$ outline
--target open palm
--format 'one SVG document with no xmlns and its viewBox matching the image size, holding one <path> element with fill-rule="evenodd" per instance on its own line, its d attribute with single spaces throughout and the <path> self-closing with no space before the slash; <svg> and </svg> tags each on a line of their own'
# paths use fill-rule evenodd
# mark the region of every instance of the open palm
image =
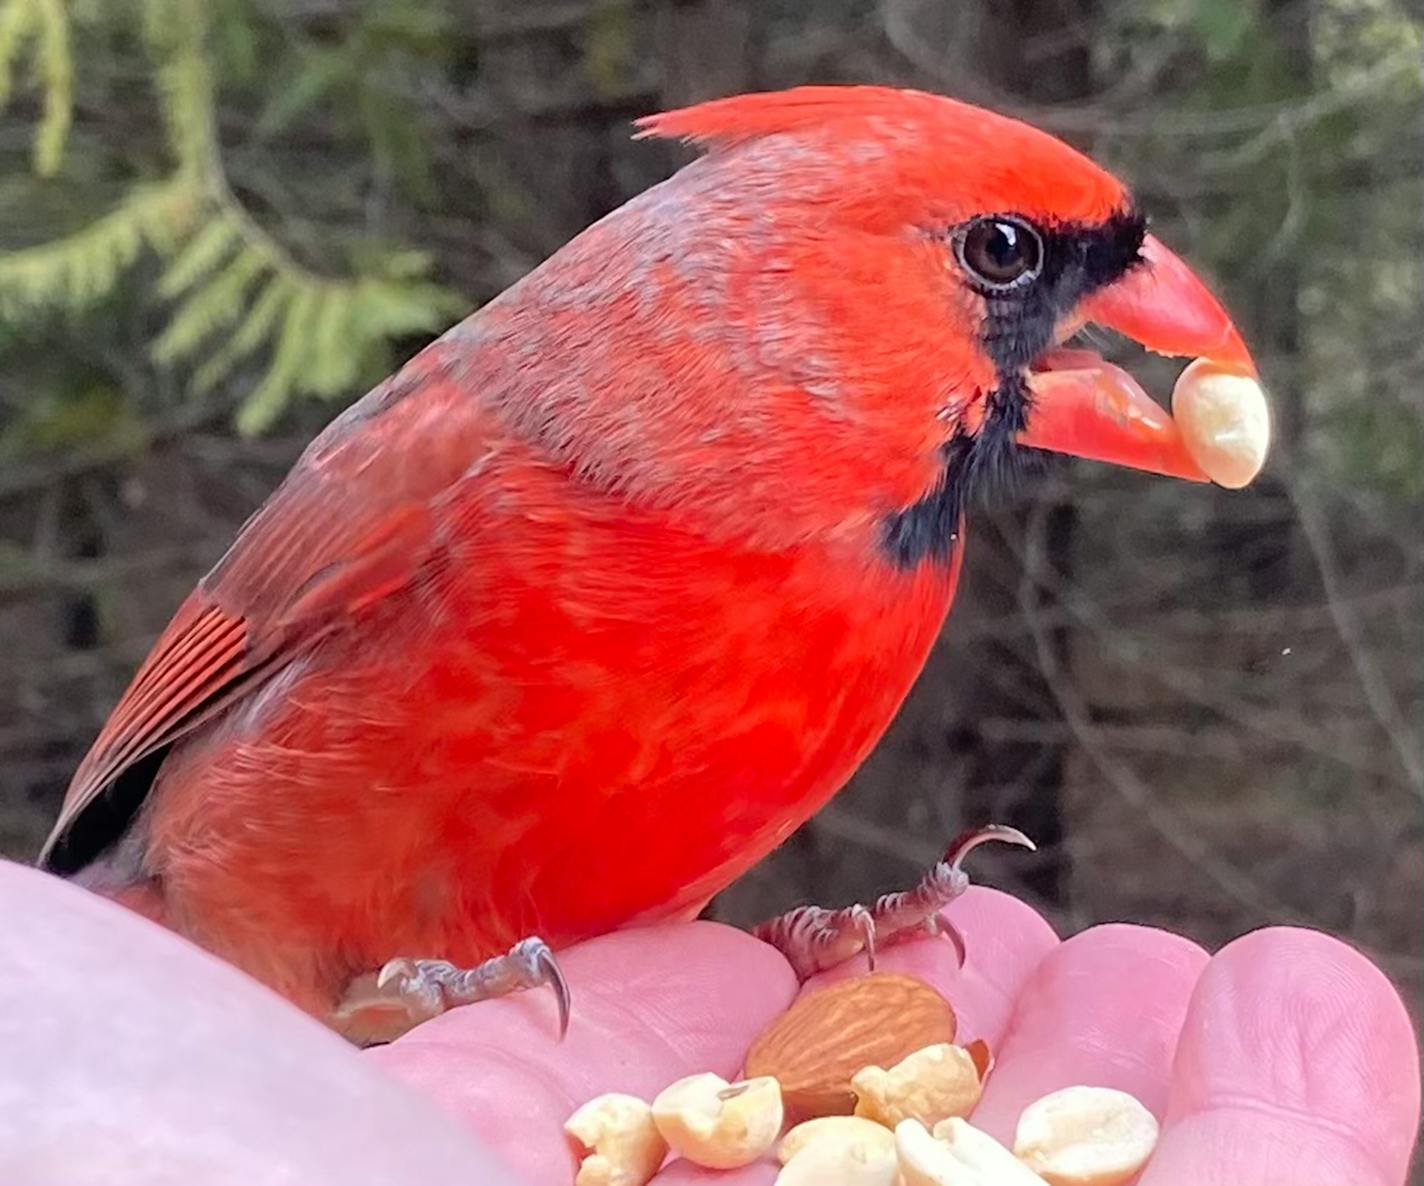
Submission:
<svg viewBox="0 0 1424 1186">
<path fill-rule="evenodd" d="M 575 1165 L 560 1129 L 576 1105 L 605 1090 L 650 1096 L 673 1079 L 701 1069 L 734 1075 L 750 1041 L 798 992 L 790 969 L 774 950 L 732 929 L 703 922 L 620 933 L 578 946 L 560 956 L 576 1002 L 569 1036 L 558 1043 L 551 995 L 539 993 L 462 1008 L 422 1026 L 391 1046 L 359 1054 L 254 983 L 160 929 L 69 886 L 18 866 L 0 868 L 0 1179 L 31 1186 L 65 1183 L 342 1183 L 456 1180 L 493 1185 L 567 1186 Z M 1059 1086 L 1087 1082 L 1130 1090 L 1163 1120 L 1163 1137 L 1141 1186 L 1402 1186 L 1418 1121 L 1420 1083 L 1416 1041 L 1403 1005 L 1383 974 L 1354 950 L 1319 933 L 1276 928 L 1248 935 L 1212 957 L 1181 936 L 1133 926 L 1100 926 L 1061 943 L 1037 913 L 1005 895 L 976 888 L 950 910 L 970 953 L 961 970 L 947 941 L 924 940 L 884 953 L 881 966 L 912 972 L 940 986 L 959 1014 L 961 1040 L 985 1037 L 999 1059 L 973 1120 L 1003 1139 L 1025 1103 Z M 713 1180 L 729 1186 L 772 1182 L 773 1165 L 722 1174 L 673 1162 L 658 1177 L 659 1184 Z"/>
</svg>

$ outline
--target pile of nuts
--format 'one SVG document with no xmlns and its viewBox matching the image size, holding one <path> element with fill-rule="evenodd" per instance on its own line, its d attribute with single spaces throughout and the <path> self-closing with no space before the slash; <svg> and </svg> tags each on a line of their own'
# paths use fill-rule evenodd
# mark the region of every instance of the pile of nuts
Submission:
<svg viewBox="0 0 1424 1186">
<path fill-rule="evenodd" d="M 1140 1172 L 1157 1144 L 1158 1122 L 1135 1097 L 1110 1088 L 1075 1086 L 1051 1093 L 1023 1110 L 1011 1151 L 964 1119 L 977 1103 L 992 1063 L 986 1044 L 954 1045 L 956 1017 L 937 990 L 917 979 L 888 972 L 838 982 L 801 999 L 766 1030 L 748 1052 L 744 1079 L 731 1083 L 710 1072 L 689 1076 L 665 1088 L 651 1103 L 617 1092 L 598 1097 L 579 1108 L 564 1125 L 581 1159 L 575 1186 L 646 1186 L 670 1152 L 698 1165 L 719 1169 L 741 1168 L 774 1154 L 781 1167 L 776 1186 L 1120 1186 Z"/>
</svg>

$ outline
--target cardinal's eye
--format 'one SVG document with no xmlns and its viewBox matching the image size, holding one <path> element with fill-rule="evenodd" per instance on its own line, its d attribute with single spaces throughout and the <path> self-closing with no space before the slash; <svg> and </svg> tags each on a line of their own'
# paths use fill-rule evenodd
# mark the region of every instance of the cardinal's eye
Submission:
<svg viewBox="0 0 1424 1186">
<path fill-rule="evenodd" d="M 959 263 L 971 277 L 992 290 L 1004 290 L 1017 287 L 1032 280 L 1039 274 L 1043 260 L 1043 244 L 1039 233 L 1027 222 L 1003 216 L 979 218 L 966 224 L 953 236 Z"/>
</svg>

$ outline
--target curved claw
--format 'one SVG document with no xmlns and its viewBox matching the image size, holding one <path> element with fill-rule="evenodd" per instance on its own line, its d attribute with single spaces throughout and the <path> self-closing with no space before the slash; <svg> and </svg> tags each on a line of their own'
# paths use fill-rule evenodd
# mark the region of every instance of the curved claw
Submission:
<svg viewBox="0 0 1424 1186">
<path fill-rule="evenodd" d="M 544 946 L 536 955 L 536 964 L 543 977 L 555 993 L 559 1020 L 559 1041 L 566 1037 L 569 1026 L 571 1010 L 571 992 L 567 981 L 552 951 Z"/>
<path fill-rule="evenodd" d="M 382 966 L 377 975 L 376 984 L 377 989 L 384 989 L 396 978 L 410 979 L 416 976 L 417 968 L 414 960 L 402 957 L 390 960 Z"/>
<path fill-rule="evenodd" d="M 952 922 L 942 916 L 938 920 L 939 931 L 948 938 L 955 950 L 958 969 L 962 969 L 967 961 L 967 947 L 962 934 Z"/>
<path fill-rule="evenodd" d="M 376 978 L 376 989 L 403 1004 L 412 1020 L 421 1020 L 438 1015 L 445 1007 L 442 976 L 454 971 L 454 967 L 446 961 L 423 961 L 401 957 L 388 961 L 379 971 Z"/>
<path fill-rule="evenodd" d="M 962 833 L 951 842 L 945 854 L 944 860 L 948 865 L 952 877 L 957 881 L 962 878 L 967 883 L 967 878 L 962 869 L 962 862 L 970 853 L 983 844 L 991 842 L 1004 842 L 1036 853 L 1038 847 L 1029 837 L 1019 830 L 1007 825 L 992 824 Z M 967 960 L 967 946 L 962 934 L 949 919 L 940 916 L 940 925 L 955 949 L 958 966 L 962 968 Z"/>
<path fill-rule="evenodd" d="M 858 905 L 851 908 L 854 921 L 861 935 L 863 943 L 863 952 L 867 958 L 868 971 L 873 973 L 876 969 L 876 942 L 877 926 L 873 914 L 863 906 Z"/>
<path fill-rule="evenodd" d="M 875 971 L 877 950 L 916 936 L 945 933 L 954 946 L 961 967 L 967 960 L 966 945 L 960 932 L 939 913 L 968 888 L 969 878 L 960 866 L 964 858 L 981 844 L 996 840 L 1034 851 L 1036 845 L 1020 830 L 1003 825 L 991 825 L 961 834 L 950 844 L 943 858 L 910 890 L 883 894 L 870 909 L 860 904 L 835 911 L 804 905 L 754 928 L 753 934 L 783 952 L 801 980 L 864 952 L 871 972 Z"/>
<path fill-rule="evenodd" d="M 951 843 L 946 851 L 944 859 L 955 873 L 961 872 L 963 859 L 975 849 L 983 844 L 994 841 L 1012 844 L 1032 852 L 1037 852 L 1037 845 L 1020 830 L 1006 825 L 993 824 L 959 834 Z"/>
</svg>

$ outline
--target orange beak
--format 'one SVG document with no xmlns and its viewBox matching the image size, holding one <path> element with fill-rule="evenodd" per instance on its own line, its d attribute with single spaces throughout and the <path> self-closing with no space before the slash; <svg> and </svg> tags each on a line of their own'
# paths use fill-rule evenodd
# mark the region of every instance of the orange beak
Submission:
<svg viewBox="0 0 1424 1186">
<path fill-rule="evenodd" d="M 1027 428 L 1017 438 L 1024 445 L 1197 481 L 1210 480 L 1189 454 L 1176 421 L 1126 371 L 1101 359 L 1092 350 L 1052 350 L 1036 363 L 1028 382 L 1035 399 Z M 1071 329 L 1088 321 L 1116 330 L 1157 354 L 1203 358 L 1220 368 L 1257 378 L 1257 370 L 1238 331 L 1209 289 L 1178 256 L 1149 234 L 1142 245 L 1143 264 L 1081 304 Z"/>
</svg>

